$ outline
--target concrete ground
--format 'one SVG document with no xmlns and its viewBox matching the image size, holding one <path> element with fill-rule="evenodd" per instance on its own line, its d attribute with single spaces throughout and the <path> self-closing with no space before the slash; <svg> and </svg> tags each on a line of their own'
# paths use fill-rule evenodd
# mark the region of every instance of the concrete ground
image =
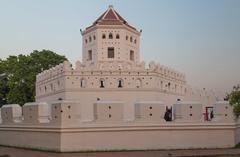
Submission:
<svg viewBox="0 0 240 157">
<path fill-rule="evenodd" d="M 0 157 L 124 157 L 174 157 L 178 157 L 182 156 L 186 157 L 195 156 L 220 156 L 229 157 L 233 156 L 235 157 L 239 156 L 240 157 L 240 149 L 204 149 L 184 150 L 164 150 L 144 151 L 133 151 L 113 152 L 92 152 L 72 153 L 63 153 L 45 152 L 41 151 L 24 149 L 0 146 Z"/>
</svg>

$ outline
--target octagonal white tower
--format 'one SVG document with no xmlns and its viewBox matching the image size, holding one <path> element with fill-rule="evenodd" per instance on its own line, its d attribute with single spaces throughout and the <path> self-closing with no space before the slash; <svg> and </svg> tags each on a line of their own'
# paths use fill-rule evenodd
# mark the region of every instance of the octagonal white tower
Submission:
<svg viewBox="0 0 240 157">
<path fill-rule="evenodd" d="M 121 69 L 123 64 L 135 65 L 140 62 L 139 47 L 140 36 L 140 32 L 133 27 L 128 24 L 113 8 L 114 7 L 110 5 L 108 9 L 90 26 L 85 29 L 82 33 L 83 38 L 82 39 L 82 54 L 83 64 L 99 69 L 104 69 L 104 62 L 119 62 L 119 68 Z"/>
</svg>

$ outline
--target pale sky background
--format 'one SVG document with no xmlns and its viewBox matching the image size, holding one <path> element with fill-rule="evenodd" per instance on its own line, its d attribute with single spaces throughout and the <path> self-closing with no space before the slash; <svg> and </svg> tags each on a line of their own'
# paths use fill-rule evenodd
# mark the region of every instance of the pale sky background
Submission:
<svg viewBox="0 0 240 157">
<path fill-rule="evenodd" d="M 231 89 L 233 85 L 240 83 L 240 0 L 166 0 L 164 1 L 158 0 L 62 0 L 0 0 L 0 58 L 5 58 L 10 55 L 28 54 L 34 50 L 48 49 L 64 55 L 72 62 L 81 59 L 81 37 L 79 29 L 83 29 L 88 26 L 106 10 L 111 3 L 114 7 L 131 25 L 143 30 L 141 37 L 141 59 L 148 62 L 152 60 L 173 68 L 185 73 L 188 83 L 194 87 L 201 88 L 211 89 L 224 92 Z"/>
</svg>

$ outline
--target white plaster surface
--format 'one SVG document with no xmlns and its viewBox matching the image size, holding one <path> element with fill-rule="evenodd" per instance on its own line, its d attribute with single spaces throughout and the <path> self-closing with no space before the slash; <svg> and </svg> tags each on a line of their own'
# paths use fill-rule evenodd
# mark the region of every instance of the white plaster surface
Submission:
<svg viewBox="0 0 240 157">
<path fill-rule="evenodd" d="M 4 105 L 1 109 L 1 114 L 3 123 L 20 123 L 22 120 L 22 108 L 17 104 L 10 104 L 8 105 Z"/>
<path fill-rule="evenodd" d="M 48 123 L 50 122 L 51 114 L 51 109 L 49 104 L 42 102 L 44 103 L 27 103 L 22 107 L 24 123 L 36 123 L 34 124 L 43 123 Z"/>
</svg>

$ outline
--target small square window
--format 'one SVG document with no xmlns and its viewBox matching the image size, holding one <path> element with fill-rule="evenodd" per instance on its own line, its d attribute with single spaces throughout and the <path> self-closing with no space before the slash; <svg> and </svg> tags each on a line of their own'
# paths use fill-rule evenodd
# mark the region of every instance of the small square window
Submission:
<svg viewBox="0 0 240 157">
<path fill-rule="evenodd" d="M 108 50 L 108 58 L 114 58 L 114 47 L 109 47 Z"/>
<path fill-rule="evenodd" d="M 88 54 L 87 59 L 88 61 L 92 60 L 92 50 L 88 50 Z"/>
<path fill-rule="evenodd" d="M 130 50 L 130 60 L 133 61 L 134 61 L 134 51 L 132 50 Z"/>
</svg>

